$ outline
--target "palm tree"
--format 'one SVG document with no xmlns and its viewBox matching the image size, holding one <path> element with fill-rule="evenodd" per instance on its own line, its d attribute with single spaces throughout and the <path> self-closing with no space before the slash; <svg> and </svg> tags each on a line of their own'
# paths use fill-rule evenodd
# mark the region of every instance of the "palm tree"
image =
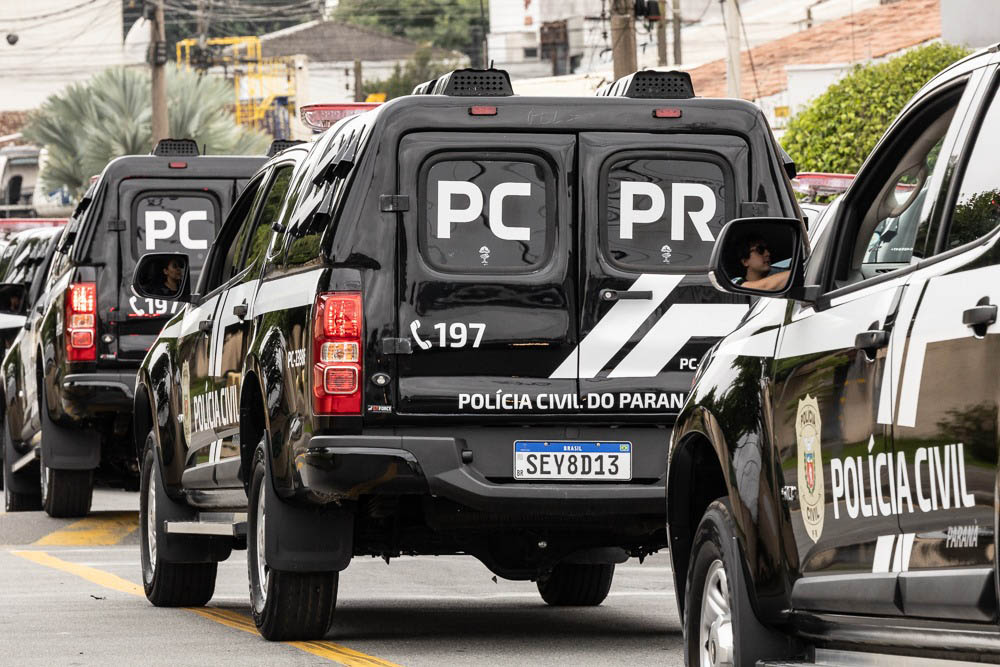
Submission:
<svg viewBox="0 0 1000 667">
<path fill-rule="evenodd" d="M 92 174 L 99 173 L 110 160 L 121 155 L 147 153 L 151 147 L 151 96 L 148 70 L 120 67 L 107 69 L 83 84 L 72 84 L 59 93 L 50 96 L 32 117 L 23 132 L 25 138 L 48 149 L 48 160 L 41 178 L 46 188 L 55 189 L 65 185 L 75 194 L 82 192 Z M 222 79 L 171 66 L 168 70 L 167 87 L 170 137 L 193 139 L 207 154 L 259 154 L 266 151 L 270 137 L 262 132 L 236 124 L 231 111 L 233 96 L 231 84 Z"/>
</svg>

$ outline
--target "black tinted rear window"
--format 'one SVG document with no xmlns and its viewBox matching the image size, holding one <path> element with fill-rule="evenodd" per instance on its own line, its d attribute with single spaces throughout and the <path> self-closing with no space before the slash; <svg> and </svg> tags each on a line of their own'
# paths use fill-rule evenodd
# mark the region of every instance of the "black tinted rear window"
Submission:
<svg viewBox="0 0 1000 667">
<path fill-rule="evenodd" d="M 209 248 L 215 236 L 219 217 L 218 206 L 214 197 L 206 194 L 152 192 L 139 195 L 134 202 L 134 232 L 131 236 L 133 257 L 137 259 L 148 252 L 162 252 L 185 253 L 189 255 L 192 273 L 195 277 L 204 263 Z"/>
<path fill-rule="evenodd" d="M 431 266 L 444 271 L 468 273 L 524 272 L 537 269 L 546 261 L 552 245 L 552 233 L 555 228 L 554 181 L 549 165 L 530 155 L 499 155 L 475 159 L 462 155 L 439 156 L 430 160 L 423 168 L 420 199 L 424 204 L 421 217 L 421 253 Z"/>
<path fill-rule="evenodd" d="M 649 271 L 703 267 L 708 265 L 715 239 L 727 219 L 727 198 L 733 187 L 727 163 L 715 156 L 691 152 L 664 156 L 633 154 L 613 160 L 604 171 L 605 217 L 601 226 L 603 250 L 610 261 L 625 268 Z"/>
</svg>

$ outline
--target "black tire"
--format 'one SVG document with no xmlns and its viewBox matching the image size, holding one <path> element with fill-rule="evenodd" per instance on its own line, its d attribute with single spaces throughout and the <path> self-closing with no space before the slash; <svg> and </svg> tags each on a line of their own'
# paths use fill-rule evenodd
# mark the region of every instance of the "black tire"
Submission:
<svg viewBox="0 0 1000 667">
<path fill-rule="evenodd" d="M 728 499 L 719 499 L 709 505 L 696 531 L 687 577 L 685 610 L 683 622 L 685 643 L 685 664 L 689 667 L 707 667 L 714 664 L 731 664 L 736 667 L 756 665 L 758 660 L 773 660 L 791 657 L 796 651 L 791 638 L 763 626 L 758 619 L 750 602 L 744 565 L 737 542 L 735 524 Z M 703 629 L 704 622 L 714 616 L 719 621 Z M 708 609 L 704 615 L 702 606 L 708 592 Z M 725 609 L 727 613 L 716 613 L 720 609 Z"/>
<path fill-rule="evenodd" d="M 4 480 L 3 486 L 5 511 L 9 512 L 36 511 L 42 508 L 40 493 L 37 491 L 33 492 L 17 491 L 14 487 L 21 488 L 24 484 L 14 484 L 13 479 L 14 474 L 12 470 L 13 462 L 19 457 L 18 453 L 14 450 L 6 423 L 0 426 L 2 430 L 2 444 L 4 452 L 2 476 Z M 28 471 L 22 470 L 19 474 L 23 475 Z M 37 489 L 37 484 L 31 485 Z M 34 471 L 34 466 L 29 467 Z"/>
<path fill-rule="evenodd" d="M 40 462 L 41 472 L 41 500 L 43 508 L 49 516 L 56 518 L 85 517 L 91 508 L 93 488 L 93 470 L 71 470 L 53 469 L 45 465 L 44 456 Z"/>
<path fill-rule="evenodd" d="M 140 470 L 140 514 L 139 519 L 141 564 L 143 584 L 147 599 L 158 607 L 203 606 L 213 597 L 216 580 L 217 562 L 185 564 L 165 562 L 156 553 L 156 534 L 163 528 L 156 518 L 156 487 L 161 483 L 156 463 L 152 433 L 147 438 Z"/>
<path fill-rule="evenodd" d="M 610 591 L 615 569 L 615 564 L 576 564 L 562 563 L 556 565 L 548 577 L 537 582 L 537 587 L 542 598 L 548 604 L 554 606 L 596 606 L 602 603 Z"/>
<path fill-rule="evenodd" d="M 273 641 L 298 640 L 316 640 L 324 637 L 332 624 L 337 599 L 339 572 L 323 572 L 301 573 L 270 569 L 259 556 L 264 550 L 264 530 L 267 526 L 265 509 L 262 499 L 267 497 L 263 486 L 267 481 L 263 450 L 259 448 L 255 454 L 249 491 L 247 557 L 252 616 L 258 629 L 265 639 Z M 258 531 L 261 514 L 265 517 L 262 530 Z"/>
</svg>

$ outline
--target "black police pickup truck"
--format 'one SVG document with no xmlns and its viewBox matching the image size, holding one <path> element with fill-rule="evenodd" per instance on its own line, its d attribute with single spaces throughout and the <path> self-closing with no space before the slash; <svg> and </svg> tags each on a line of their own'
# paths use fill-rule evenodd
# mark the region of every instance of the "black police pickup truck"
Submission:
<svg viewBox="0 0 1000 667">
<path fill-rule="evenodd" d="M 25 339 L 31 339 L 25 334 L 28 320 L 35 312 L 33 307 L 45 292 L 48 269 L 62 228 L 49 226 L 16 233 L 11 236 L 0 258 L 0 336 L 5 355 L 17 355 Z M 23 490 L 23 476 L 14 477 L 14 473 L 33 462 L 33 457 L 26 458 L 14 450 L 7 436 L 7 422 L 12 419 L 19 424 L 9 427 L 17 431 L 24 415 L 8 412 L 5 400 L 0 405 L 0 449 L 0 460 L 4 465 L 3 475 L 4 503 L 6 511 L 15 511 L 23 509 L 37 509 L 38 487 L 36 483 Z M 12 374 L 17 370 L 13 366 L 8 374 L 6 361 L 0 364 L 0 386 L 4 397 L 21 384 Z"/>
<path fill-rule="evenodd" d="M 4 390 L 9 445 L 20 462 L 38 457 L 41 464 L 27 465 L 16 473 L 15 490 L 24 496 L 23 510 L 39 502 L 51 516 L 80 516 L 89 512 L 95 469 L 112 484 L 136 485 L 138 471 L 130 434 L 136 372 L 150 345 L 177 305 L 151 293 L 148 298 L 138 298 L 129 290 L 136 261 L 148 253 L 170 251 L 189 257 L 192 273 L 196 276 L 222 219 L 243 186 L 265 160 L 264 156 L 200 156 L 192 140 L 163 140 L 149 156 L 125 156 L 111 161 L 85 194 L 61 236 L 44 291 L 29 318 L 30 326 L 16 354 L 8 355 L 3 368 L 8 385 Z M 172 278 L 163 271 L 154 279 L 162 284 Z M 40 429 L 40 444 L 33 436 Z"/>
<path fill-rule="evenodd" d="M 285 151 L 253 179 L 222 228 L 197 285 L 191 280 L 175 293 L 188 304 L 169 322 L 143 362 L 136 391 L 136 435 L 142 463 L 142 559 L 147 596 L 156 604 L 202 604 L 212 596 L 216 563 L 247 544 L 253 616 L 265 638 L 320 637 L 331 624 L 339 573 L 355 555 L 472 554 L 503 578 L 533 579 L 549 604 L 599 605 L 609 591 L 615 563 L 665 546 L 663 488 L 669 429 L 688 392 L 698 357 L 745 316 L 748 298 L 715 293 L 705 276 L 711 249 L 724 222 L 741 215 L 798 216 L 782 156 L 758 107 L 740 101 L 694 98 L 686 74 L 645 72 L 634 74 L 593 98 L 515 98 L 505 71 L 461 70 L 366 113 L 341 121 L 309 145 Z M 146 294 L 143 266 L 161 267 L 181 256 L 144 257 L 134 289 Z"/>
<path fill-rule="evenodd" d="M 712 271 L 716 283 L 729 293 L 761 296 L 741 325 L 709 351 L 672 435 L 666 492 L 670 549 L 689 665 L 749 665 L 801 655 L 822 664 L 913 664 L 914 657 L 1000 661 L 997 584 L 998 446 L 1000 395 L 1000 244 L 1000 51 L 995 47 L 960 61 L 931 80 L 906 106 L 864 164 L 851 186 L 807 238 L 796 220 L 745 220 L 730 222 L 718 240 Z M 846 649 L 879 654 L 874 657 L 843 654 Z M 774 267 L 788 259 L 784 273 Z"/>
</svg>

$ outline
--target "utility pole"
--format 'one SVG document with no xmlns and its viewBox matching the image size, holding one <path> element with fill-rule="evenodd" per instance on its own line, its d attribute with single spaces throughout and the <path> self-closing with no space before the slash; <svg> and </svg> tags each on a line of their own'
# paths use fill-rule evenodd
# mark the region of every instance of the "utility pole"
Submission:
<svg viewBox="0 0 1000 667">
<path fill-rule="evenodd" d="M 658 66 L 665 66 L 668 64 L 667 57 L 667 43 L 666 20 L 666 15 L 665 8 L 666 0 L 657 0 L 660 6 L 659 19 L 656 23 L 657 39 Z"/>
<path fill-rule="evenodd" d="M 207 0 L 198 0 L 196 17 L 198 40 L 198 46 L 203 49 L 205 48 L 207 36 L 208 24 L 208 13 Z"/>
<path fill-rule="evenodd" d="M 489 29 L 489 24 L 486 18 L 483 0 L 480 1 L 481 42 L 481 53 L 482 61 L 481 68 L 486 69 L 490 67 L 488 52 L 488 41 L 487 37 Z"/>
<path fill-rule="evenodd" d="M 611 33 L 614 76 L 616 80 L 634 72 L 638 69 L 637 64 L 635 30 L 634 0 L 612 0 L 611 17 Z"/>
<path fill-rule="evenodd" d="M 153 17 L 151 23 L 151 39 L 149 59 L 151 67 L 152 140 L 154 148 L 159 140 L 167 138 L 169 131 L 166 92 L 166 74 L 165 67 L 167 60 L 163 4 L 163 0 L 153 0 L 154 6 Z"/>
<path fill-rule="evenodd" d="M 673 0 L 671 15 L 673 34 L 673 49 L 674 65 L 678 65 L 682 64 L 681 36 L 681 13 L 680 0 Z"/>
<path fill-rule="evenodd" d="M 365 97 L 363 91 L 362 68 L 362 63 L 360 59 L 354 59 L 354 102 L 365 102 Z"/>
<path fill-rule="evenodd" d="M 727 96 L 733 98 L 740 98 L 741 82 L 740 40 L 739 36 L 740 20 L 737 0 L 719 0 L 723 3 L 724 21 L 726 32 L 727 56 Z"/>
</svg>

